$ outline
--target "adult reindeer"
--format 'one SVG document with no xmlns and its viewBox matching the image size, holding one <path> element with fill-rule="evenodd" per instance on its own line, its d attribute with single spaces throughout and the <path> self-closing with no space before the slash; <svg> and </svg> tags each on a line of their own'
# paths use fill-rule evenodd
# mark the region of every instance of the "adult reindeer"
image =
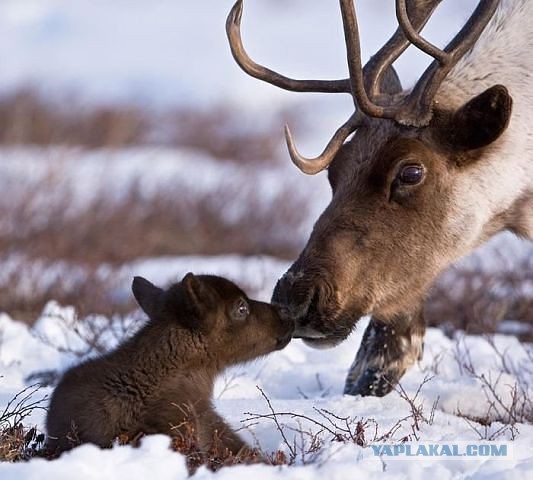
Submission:
<svg viewBox="0 0 533 480">
<path fill-rule="evenodd" d="M 227 31 L 235 61 L 249 74 L 284 89 L 301 92 L 349 93 L 353 98 L 356 112 L 337 131 L 321 155 L 311 160 L 298 153 L 288 127 L 285 132 L 292 162 L 306 174 L 315 174 L 327 168 L 333 198 L 315 225 L 305 249 L 276 286 L 272 300 L 288 308 L 297 320 L 297 336 L 313 347 L 331 347 L 345 339 L 361 316 L 372 315 L 345 385 L 345 393 L 382 396 L 389 392 L 422 353 L 425 326 L 422 309 L 424 294 L 437 275 L 453 261 L 466 254 L 498 232 L 506 229 L 526 238 L 533 238 L 533 0 L 481 0 L 467 23 L 443 51 L 425 40 L 419 33 L 441 0 L 395 0 L 399 29 L 362 69 L 358 28 L 353 0 L 340 0 L 350 78 L 336 81 L 293 80 L 257 64 L 247 56 L 241 41 L 240 26 L 243 4 L 238 0 L 227 20 Z M 435 59 L 411 91 L 403 91 L 392 64 L 411 43 Z"/>
</svg>

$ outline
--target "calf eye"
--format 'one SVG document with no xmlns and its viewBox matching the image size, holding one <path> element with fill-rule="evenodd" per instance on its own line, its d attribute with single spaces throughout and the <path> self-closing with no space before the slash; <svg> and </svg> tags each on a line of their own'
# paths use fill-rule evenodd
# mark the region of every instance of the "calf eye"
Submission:
<svg viewBox="0 0 533 480">
<path fill-rule="evenodd" d="M 396 177 L 397 181 L 403 184 L 408 185 L 414 185 L 418 184 L 423 180 L 424 176 L 424 170 L 422 165 L 416 164 L 409 164 L 402 167 Z"/>
<path fill-rule="evenodd" d="M 250 312 L 248 303 L 244 299 L 240 298 L 236 303 L 233 311 L 233 315 L 236 320 L 242 320 L 246 319 Z"/>
</svg>

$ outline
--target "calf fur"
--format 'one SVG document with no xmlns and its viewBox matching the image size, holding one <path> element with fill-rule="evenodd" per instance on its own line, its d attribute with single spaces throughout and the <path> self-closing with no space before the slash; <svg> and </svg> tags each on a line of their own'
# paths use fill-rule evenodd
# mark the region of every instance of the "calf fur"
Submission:
<svg viewBox="0 0 533 480">
<path fill-rule="evenodd" d="M 102 447 L 109 447 L 117 436 L 124 434 L 133 439 L 141 434 L 167 434 L 173 436 L 190 434 L 190 428 L 185 432 L 185 425 L 192 426 L 196 441 L 201 450 L 208 451 L 216 439 L 218 448 L 225 448 L 236 454 L 247 446 L 216 413 L 212 403 L 212 394 L 215 378 L 226 367 L 253 359 L 283 348 L 289 343 L 294 329 L 293 322 L 281 316 L 276 308 L 268 304 L 248 299 L 245 293 L 229 280 L 213 276 L 195 276 L 189 272 L 182 280 L 165 291 L 138 276 L 134 279 L 132 287 L 135 298 L 149 317 L 148 323 L 135 335 L 113 351 L 99 358 L 92 359 L 67 371 L 53 393 L 47 418 L 48 446 L 50 450 L 61 452 L 81 443 L 92 443 Z"/>
</svg>

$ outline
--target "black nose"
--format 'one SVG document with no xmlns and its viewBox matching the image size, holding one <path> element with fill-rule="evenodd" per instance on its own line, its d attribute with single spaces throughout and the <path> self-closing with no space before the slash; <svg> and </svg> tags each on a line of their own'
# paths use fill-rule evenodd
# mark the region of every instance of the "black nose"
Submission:
<svg viewBox="0 0 533 480">
<path fill-rule="evenodd" d="M 298 310 L 301 305 L 307 302 L 309 295 L 309 287 L 305 281 L 305 277 L 302 271 L 295 272 L 289 269 L 278 281 L 275 287 L 272 297 L 272 303 L 279 306 L 288 309 L 294 316 L 294 311 Z"/>
<path fill-rule="evenodd" d="M 316 299 L 318 294 L 318 288 L 310 281 L 310 277 L 305 277 L 301 271 L 295 274 L 289 270 L 283 277 L 279 279 L 273 293 L 271 302 L 285 312 L 282 315 L 292 318 L 297 324 L 301 324 L 303 319 L 307 316 L 308 311 L 312 301 Z"/>
<path fill-rule="evenodd" d="M 282 348 L 288 344 L 292 338 L 295 330 L 295 323 L 291 317 L 281 317 L 282 321 L 282 330 L 279 334 L 279 337 L 277 338 L 278 348 Z"/>
</svg>

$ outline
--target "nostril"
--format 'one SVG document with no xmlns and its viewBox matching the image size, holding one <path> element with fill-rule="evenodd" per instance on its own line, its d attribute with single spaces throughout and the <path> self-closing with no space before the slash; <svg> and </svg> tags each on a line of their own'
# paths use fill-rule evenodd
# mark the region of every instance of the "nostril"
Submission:
<svg viewBox="0 0 533 480">
<path fill-rule="evenodd" d="M 311 275 L 306 276 L 303 270 L 295 272 L 288 270 L 278 281 L 275 287 L 271 300 L 272 304 L 279 308 L 280 315 L 284 318 L 289 318 L 299 324 L 307 316 L 308 310 L 311 304 L 318 304 L 320 294 L 319 289 L 313 284 Z"/>
</svg>

